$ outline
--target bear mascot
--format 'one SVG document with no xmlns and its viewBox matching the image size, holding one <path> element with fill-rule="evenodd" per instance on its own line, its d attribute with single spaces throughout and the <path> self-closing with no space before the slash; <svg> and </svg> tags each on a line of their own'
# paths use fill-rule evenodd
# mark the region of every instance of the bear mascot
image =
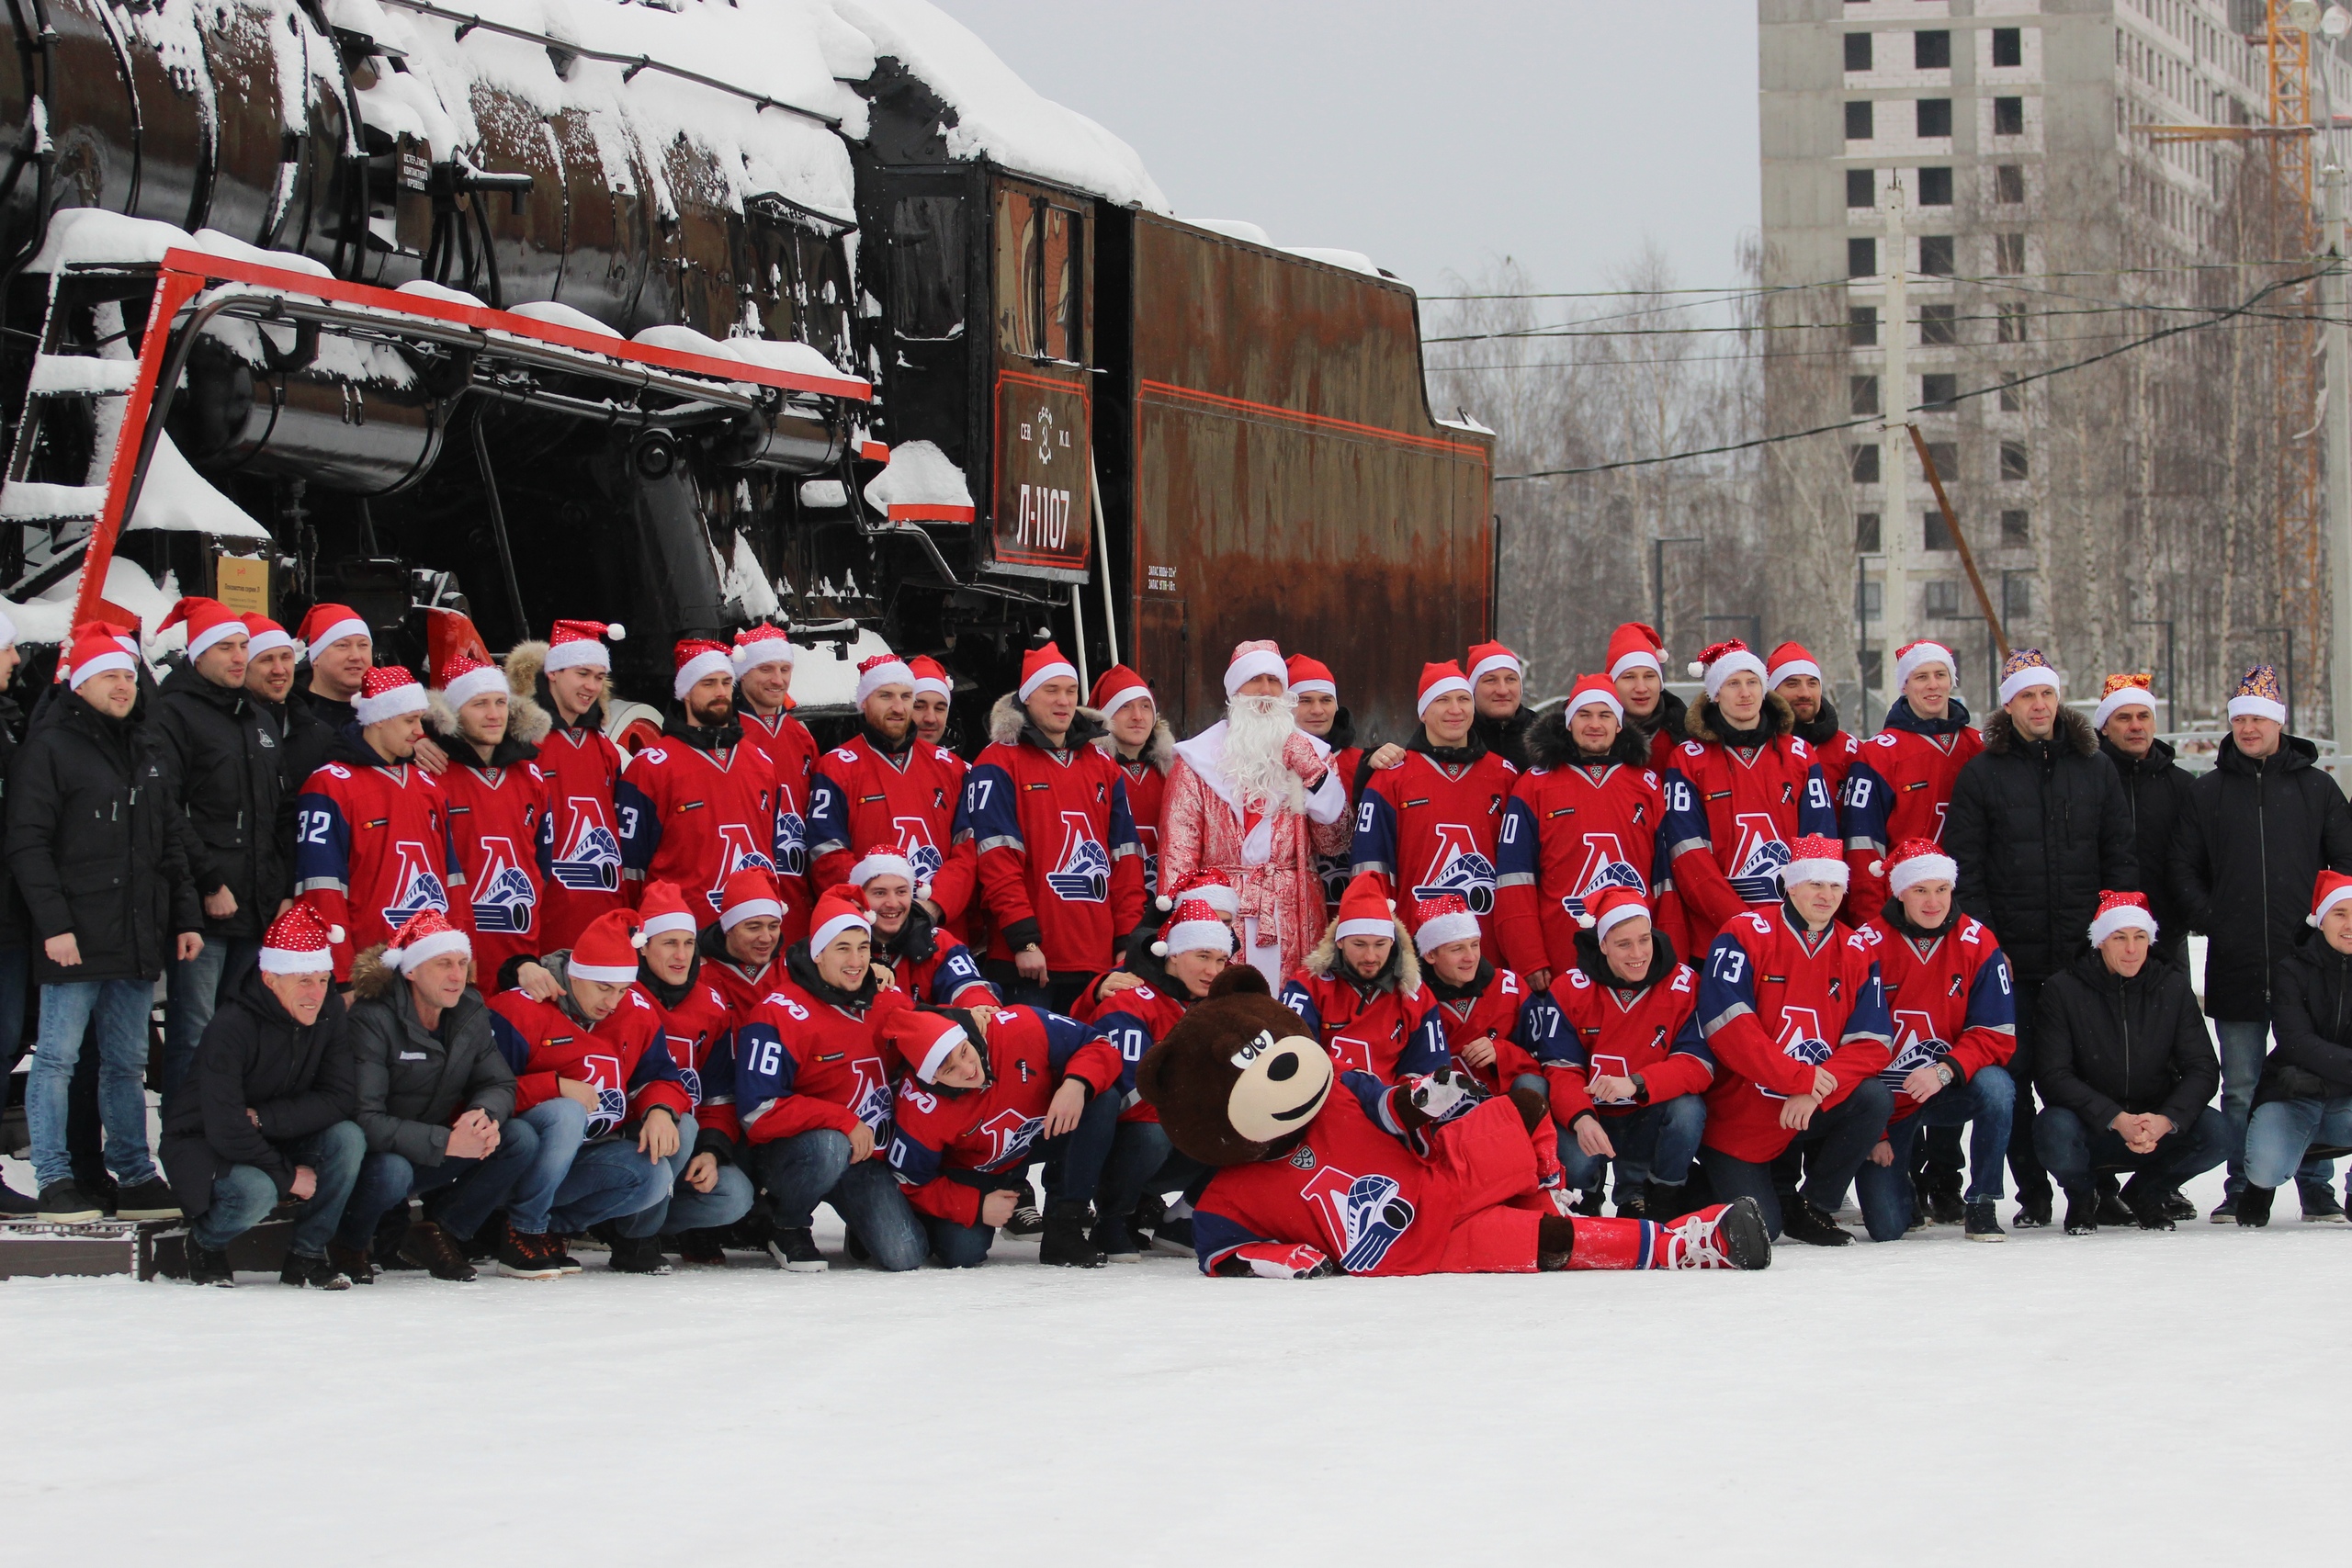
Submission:
<svg viewBox="0 0 2352 1568">
<path fill-rule="evenodd" d="M 1541 1094 L 1524 1087 L 1487 1099 L 1467 1077 L 1447 1069 L 1390 1086 L 1363 1071 L 1341 1072 L 1250 965 L 1234 964 L 1138 1064 L 1136 1082 L 1177 1150 L 1215 1168 L 1193 1218 L 1196 1257 L 1204 1274 L 1301 1280 L 1338 1273 L 1372 1275 L 1629 1269 L 1765 1269 L 1771 1254 L 1764 1220 L 1753 1198 L 1700 1210 L 1672 1224 L 1564 1214 L 1540 1184 L 1532 1133 L 1549 1111 Z"/>
</svg>

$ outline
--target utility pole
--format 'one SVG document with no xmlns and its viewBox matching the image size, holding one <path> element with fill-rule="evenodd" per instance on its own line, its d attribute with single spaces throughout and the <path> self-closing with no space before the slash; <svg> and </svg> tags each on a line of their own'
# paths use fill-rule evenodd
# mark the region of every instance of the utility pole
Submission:
<svg viewBox="0 0 2352 1568">
<path fill-rule="evenodd" d="M 2342 271 L 2347 254 L 2345 199 L 2346 171 L 2331 158 L 2323 173 L 2325 217 L 2320 261 L 2322 315 L 2325 322 L 2325 404 L 2326 525 L 2330 592 L 2329 692 L 2333 729 L 2339 755 L 2352 753 L 2352 334 L 2346 326 L 2346 292 Z"/>
<path fill-rule="evenodd" d="M 1907 494 L 1908 417 L 1905 193 L 1901 172 L 1893 174 L 1883 197 L 1885 219 L 1883 319 L 1883 368 L 1881 386 L 1880 470 L 1883 489 L 1882 545 L 1883 551 L 1881 633 L 1882 648 L 1881 680 L 1891 703 L 1896 649 L 1911 640 L 1910 588 L 1915 540 Z"/>
</svg>

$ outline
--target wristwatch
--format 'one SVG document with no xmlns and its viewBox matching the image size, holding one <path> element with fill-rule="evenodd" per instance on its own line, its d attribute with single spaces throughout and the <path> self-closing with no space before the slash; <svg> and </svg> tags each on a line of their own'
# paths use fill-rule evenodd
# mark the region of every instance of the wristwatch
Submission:
<svg viewBox="0 0 2352 1568">
<path fill-rule="evenodd" d="M 1954 1080 L 1956 1075 L 1948 1062 L 1938 1062 L 1935 1066 L 1936 1074 L 1941 1086 L 1950 1087 Z"/>
</svg>

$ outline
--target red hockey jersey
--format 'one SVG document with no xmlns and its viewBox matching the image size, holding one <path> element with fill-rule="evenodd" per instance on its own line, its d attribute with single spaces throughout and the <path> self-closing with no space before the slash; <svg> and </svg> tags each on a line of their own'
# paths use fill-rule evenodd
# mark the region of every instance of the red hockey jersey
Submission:
<svg viewBox="0 0 2352 1568">
<path fill-rule="evenodd" d="M 1668 814 L 1665 851 L 1693 944 L 1707 942 L 1736 915 L 1753 907 L 1776 908 L 1781 897 L 1778 872 L 1790 859 L 1789 845 L 1802 835 L 1837 833 L 1835 808 L 1810 745 L 1785 733 L 1755 749 L 1736 749 L 1718 742 L 1687 741 L 1678 748 L 1662 780 Z"/>
<path fill-rule="evenodd" d="M 606 1018 L 593 1026 L 582 1023 L 557 1001 L 538 1001 L 518 989 L 503 992 L 489 1001 L 493 1036 L 516 1077 L 515 1114 L 560 1096 L 559 1078 L 585 1082 L 596 1089 L 599 1103 L 588 1118 L 587 1137 L 596 1138 L 639 1121 L 655 1106 L 664 1107 L 682 1119 L 692 1112 L 692 1100 L 670 1055 L 660 1010 L 639 989 L 633 987 Z"/>
<path fill-rule="evenodd" d="M 1543 1076 L 1536 1053 L 1556 1028 L 1557 1013 L 1546 993 L 1531 990 L 1518 972 L 1483 963 L 1470 990 L 1449 1000 L 1429 985 L 1439 1004 L 1438 1016 L 1444 1031 L 1452 1064 L 1477 1082 L 1489 1094 L 1504 1093 L 1521 1075 Z M 1464 1045 L 1482 1037 L 1493 1040 L 1497 1053 L 1491 1065 L 1483 1069 L 1472 1068 L 1461 1055 Z"/>
<path fill-rule="evenodd" d="M 877 942 L 873 959 L 891 968 L 897 986 L 916 1002 L 938 1007 L 994 1009 L 1002 1003 L 995 987 L 985 979 L 970 949 L 948 932 L 926 924 L 921 943 L 900 943 L 887 951 Z M 913 948 L 921 946 L 921 956 L 916 956 Z"/>
<path fill-rule="evenodd" d="M 1017 948 L 1037 942 L 1051 971 L 1093 973 L 1113 960 L 1119 942 L 1135 930 L 1144 915 L 1142 853 L 1118 766 L 1090 743 L 1051 751 L 1025 739 L 989 745 L 967 775 L 955 838 L 976 852 L 978 874 L 993 928 L 988 951 L 990 958 L 1010 961 Z"/>
<path fill-rule="evenodd" d="M 1496 922 L 1504 959 L 1522 973 L 1549 968 L 1556 976 L 1576 965 L 1576 941 L 1586 898 L 1611 886 L 1639 889 L 1657 903 L 1667 813 L 1660 778 L 1649 770 L 1613 764 L 1597 768 L 1573 765 L 1532 768 L 1517 779 L 1500 831 Z"/>
<path fill-rule="evenodd" d="M 1374 874 L 1399 911 L 1449 893 L 1462 896 L 1478 919 L 1487 953 L 1501 953 L 1495 928 L 1498 848 L 1505 812 L 1518 776 L 1510 763 L 1489 751 L 1468 764 L 1442 764 L 1416 745 L 1397 767 L 1374 773 L 1358 804 L 1352 853 L 1352 874 Z"/>
<path fill-rule="evenodd" d="M 684 889 L 702 925 L 717 922 L 726 877 L 747 864 L 777 871 L 786 901 L 784 942 L 787 944 L 806 935 L 811 903 L 802 875 L 782 873 L 775 863 L 776 818 L 774 763 L 766 751 L 748 741 L 719 751 L 705 751 L 669 735 L 628 760 L 616 790 L 625 873 L 633 898 L 648 881 L 670 880 Z"/>
<path fill-rule="evenodd" d="M 1917 839 L 1939 843 L 1953 788 L 1962 767 L 1984 749 L 1982 733 L 1967 726 L 1964 707 L 1940 724 L 1912 719 L 1907 703 L 1898 703 L 1890 716 L 1889 727 L 1859 745 L 1840 797 L 1843 836 L 1851 876 L 1846 911 L 1858 923 L 1882 914 L 1888 896 L 1883 870 L 1874 875 L 1870 867 L 1882 863 L 1888 846 Z"/>
<path fill-rule="evenodd" d="M 805 936 L 817 889 L 828 885 L 812 881 L 809 874 L 813 863 L 808 848 L 808 821 L 816 751 L 814 738 L 801 722 L 784 712 L 772 719 L 739 710 L 746 741 L 766 752 L 774 765 L 775 830 L 772 855 L 786 902 L 785 940 L 787 944 Z"/>
<path fill-rule="evenodd" d="M 1084 1019 L 1118 1050 L 1123 1063 L 1117 1089 L 1123 1099 L 1122 1122 L 1159 1122 L 1158 1109 L 1139 1097 L 1135 1083 L 1136 1068 L 1144 1053 L 1165 1037 L 1184 1016 L 1188 1005 L 1178 997 L 1153 986 L 1140 985 L 1113 994 L 1111 998 L 1092 1007 Z M 1090 987 L 1085 999 L 1091 1003 L 1093 987 Z"/>
<path fill-rule="evenodd" d="M 1706 1145 L 1745 1161 L 1768 1162 L 1783 1151 L 1795 1134 L 1778 1124 L 1781 1103 L 1792 1095 L 1811 1092 L 1815 1067 L 1826 1067 L 1838 1081 L 1824 1108 L 1836 1105 L 1891 1060 L 1890 1030 L 1877 969 L 1867 945 L 1838 921 L 1810 940 L 1796 933 L 1776 906 L 1743 913 L 1728 922 L 1713 944 L 1701 985 L 1698 1021 L 1719 1067 L 1707 1095 Z"/>
<path fill-rule="evenodd" d="M 2007 1066 L 2016 1050 L 2014 985 L 2007 962 L 1992 931 L 1973 918 L 1960 914 L 1951 929 L 1922 946 L 1880 918 L 1864 924 L 1857 937 L 1876 962 L 1892 1028 L 1894 1055 L 1881 1076 L 1894 1091 L 1894 1122 L 1916 1114 L 1923 1103 L 1900 1091 L 1903 1079 L 1917 1068 L 1946 1061 L 1955 1072 L 1955 1085 L 1965 1082 L 1985 1065 Z"/>
<path fill-rule="evenodd" d="M 311 903 L 330 924 L 343 926 L 346 938 L 333 947 L 337 982 L 348 982 L 353 954 L 384 942 L 407 919 L 428 908 L 441 910 L 459 928 L 470 926 L 471 908 L 461 893 L 465 884 L 450 827 L 447 795 L 435 780 L 418 766 L 344 760 L 328 761 L 311 776 L 297 802 L 293 891 Z"/>
<path fill-rule="evenodd" d="M 1280 999 L 1295 1012 L 1331 1055 L 1338 1071 L 1365 1071 L 1384 1082 L 1395 1082 L 1408 1075 L 1427 1075 L 1446 1066 L 1449 1055 L 1446 1032 L 1437 998 L 1425 983 L 1404 993 L 1392 982 L 1366 991 L 1352 981 L 1301 969 L 1285 983 Z"/>
<path fill-rule="evenodd" d="M 1123 1071 L 1119 1055 L 1095 1029 L 1033 1007 L 1000 1010 L 991 1015 L 982 1053 L 989 1076 L 984 1086 L 962 1092 L 927 1084 L 910 1075 L 899 1083 L 893 1111 L 888 1160 L 910 1204 L 924 1213 L 965 1225 L 978 1225 L 984 1193 L 967 1173 L 1004 1173 L 1025 1168 L 1054 1094 L 1065 1077 L 1080 1079 L 1095 1094 L 1114 1090 Z"/>
<path fill-rule="evenodd" d="M 707 964 L 697 963 L 674 1003 L 667 1006 L 641 976 L 635 988 L 660 1013 L 665 1043 L 702 1130 L 718 1132 L 732 1142 L 741 1142 L 741 1131 L 737 1113 L 730 1035 L 735 1022 L 724 996 L 706 976 Z"/>
<path fill-rule="evenodd" d="M 556 949 L 545 944 L 544 874 L 552 855 L 550 784 L 536 762 L 526 761 L 501 767 L 485 767 L 453 758 L 451 764 L 437 781 L 447 799 L 451 838 L 471 912 L 474 958 L 481 972 L 495 976 L 511 956 L 535 957 Z"/>
<path fill-rule="evenodd" d="M 1595 982 L 1579 963 L 1569 966 L 1554 983 L 1551 992 L 1561 1023 L 1543 1055 L 1555 1122 L 1565 1130 L 1588 1111 L 1606 1121 L 1684 1094 L 1706 1092 L 1714 1074 L 1714 1059 L 1697 1023 L 1698 976 L 1690 966 L 1679 963 L 1637 992 Z M 1647 1092 L 1645 1100 L 1596 1104 L 1589 1089 L 1594 1077 L 1636 1077 Z"/>
<path fill-rule="evenodd" d="M 1145 895 L 1151 898 L 1159 894 L 1158 870 L 1160 841 L 1159 828 L 1165 800 L 1167 773 L 1150 760 L 1149 748 L 1143 758 L 1129 762 L 1109 750 L 1107 740 L 1099 742 L 1118 767 L 1127 793 L 1129 807 L 1142 852 Z"/>
<path fill-rule="evenodd" d="M 973 843 L 956 840 L 955 822 L 965 768 L 959 758 L 941 748 L 915 739 L 896 757 L 884 753 L 863 733 L 817 758 L 809 790 L 808 842 L 815 887 L 823 888 L 845 882 L 859 855 L 879 845 L 894 845 L 910 862 L 917 885 L 926 884 L 946 923 L 958 924 L 965 919 L 978 884 Z"/>
<path fill-rule="evenodd" d="M 880 1025 L 892 1012 L 912 1005 L 906 993 L 895 987 L 879 988 L 870 1005 L 857 1010 L 821 999 L 793 980 L 787 978 L 774 987 L 735 1031 L 734 1066 L 741 1120 L 749 1141 L 758 1145 L 826 1127 L 845 1134 L 861 1122 L 875 1133 L 878 1147 L 889 1141 L 892 1087 L 878 1043 Z"/>
<path fill-rule="evenodd" d="M 616 744 L 596 728 L 570 728 L 559 723 L 539 744 L 538 766 L 548 780 L 552 817 L 549 851 L 543 865 L 543 914 L 541 940 L 548 953 L 568 948 L 586 926 L 602 914 L 623 906 L 621 852 L 615 799 L 623 760 Z"/>
</svg>

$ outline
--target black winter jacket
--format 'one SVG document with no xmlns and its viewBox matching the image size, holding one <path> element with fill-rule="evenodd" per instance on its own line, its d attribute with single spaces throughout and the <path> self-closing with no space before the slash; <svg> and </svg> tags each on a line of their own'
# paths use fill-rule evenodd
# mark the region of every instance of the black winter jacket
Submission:
<svg viewBox="0 0 2352 1568">
<path fill-rule="evenodd" d="M 2134 891 L 2142 886 L 2128 804 L 2114 767 L 2101 753 L 2086 717 L 2062 706 L 2052 741 L 2024 741 L 2006 711 L 1995 713 L 1984 728 L 1985 746 L 1957 775 L 1940 844 L 1960 868 L 1954 897 L 1961 909 L 1989 925 L 2007 955 L 2024 997 L 2088 947 L 2087 931 L 2102 889 Z"/>
<path fill-rule="evenodd" d="M 17 753 L 9 778 L 6 857 L 16 875 L 33 926 L 32 979 L 36 984 L 155 979 L 174 957 L 177 934 L 202 931 L 201 908 L 188 869 L 187 824 L 169 798 L 169 761 L 162 743 L 136 713 L 121 720 L 106 716 L 72 691 L 58 693 Z M 69 969 L 51 962 L 40 944 L 68 931 L 75 936 L 82 962 Z"/>
<path fill-rule="evenodd" d="M 1509 761 L 1516 768 L 1524 771 L 1528 764 L 1525 742 L 1528 732 L 1537 716 L 1533 710 L 1523 705 L 1507 718 L 1496 719 L 1480 714 L 1474 716 L 1471 733 L 1485 749 Z"/>
<path fill-rule="evenodd" d="M 164 680 L 153 723 L 174 764 L 175 799 L 187 815 L 190 834 L 190 874 L 200 895 L 208 896 L 225 886 L 235 897 L 237 910 L 225 921 L 206 920 L 207 937 L 259 939 L 282 899 L 290 896 L 289 847 L 279 832 L 286 751 L 277 725 L 260 702 L 240 688 L 220 687 L 185 664 Z"/>
<path fill-rule="evenodd" d="M 0 854 L 0 948 L 26 947 L 30 940 L 30 926 L 10 862 Z M 24 714 L 15 700 L 0 694 L 0 813 L 4 813 L 7 797 L 7 782 L 25 731 Z"/>
<path fill-rule="evenodd" d="M 2323 938 L 2315 936 L 2278 964 L 2272 978 L 2272 1018 L 2275 1044 L 2266 1059 L 2255 1099 L 2256 1105 L 2279 1099 L 2352 1097 L 2352 956 L 2337 952 Z"/>
<path fill-rule="evenodd" d="M 2188 789 L 2196 776 L 2176 763 L 2174 748 L 2159 739 L 2145 757 L 2136 759 L 2100 736 L 2099 749 L 2118 772 L 2133 825 L 2135 854 L 2142 884 L 2160 929 L 2154 946 L 2158 958 L 2176 966 L 2187 964 L 2188 927 L 2173 889 L 2169 865 L 2179 818 L 2186 808 Z"/>
<path fill-rule="evenodd" d="M 307 670 L 298 676 L 297 686 L 288 694 L 285 736 L 285 776 L 288 788 L 298 795 L 311 774 L 328 761 L 343 730 L 357 722 L 353 704 L 322 696 L 309 690 Z"/>
<path fill-rule="evenodd" d="M 2176 833 L 2170 871 L 2173 897 L 2188 927 L 2209 935 L 2205 979 L 2206 1011 L 2216 1020 L 2261 1022 L 2269 1019 L 2272 969 L 2311 931 L 2306 922 L 2319 870 L 2352 871 L 2352 812 L 2332 777 L 2312 765 L 2317 754 L 2311 741 L 2286 735 L 2277 754 L 2259 761 L 2244 757 L 2231 739 L 2223 739 L 2212 772 L 2192 781 Z"/>
<path fill-rule="evenodd" d="M 356 1103 L 355 1075 L 343 1001 L 331 988 L 316 1021 L 306 1028 L 294 1021 L 254 969 L 249 970 L 207 1026 L 191 1067 L 164 1105 L 159 1156 L 185 1214 L 192 1218 L 209 1209 L 213 1182 L 235 1164 L 253 1166 L 270 1177 L 282 1199 L 289 1195 L 296 1167 L 285 1151 L 288 1145 L 354 1116 Z"/>
<path fill-rule="evenodd" d="M 364 960 L 354 968 L 355 986 L 363 995 L 349 1015 L 357 1090 L 356 1119 L 372 1152 L 392 1152 L 418 1166 L 438 1166 L 445 1158 L 450 1125 L 464 1111 L 480 1108 L 503 1125 L 514 1113 L 514 1073 L 494 1042 L 488 1006 L 471 987 L 442 1016 L 439 1029 L 428 1030 L 418 1021 L 407 982 L 386 965 Z"/>
<path fill-rule="evenodd" d="M 2033 1036 L 2033 1077 L 2046 1103 L 2073 1111 L 2093 1134 L 2109 1127 L 2118 1113 L 2161 1113 L 2185 1132 L 2220 1088 L 2220 1065 L 2185 971 L 2151 961 L 2127 980 L 2109 972 L 2098 952 L 2088 952 L 2042 987 Z"/>
</svg>

